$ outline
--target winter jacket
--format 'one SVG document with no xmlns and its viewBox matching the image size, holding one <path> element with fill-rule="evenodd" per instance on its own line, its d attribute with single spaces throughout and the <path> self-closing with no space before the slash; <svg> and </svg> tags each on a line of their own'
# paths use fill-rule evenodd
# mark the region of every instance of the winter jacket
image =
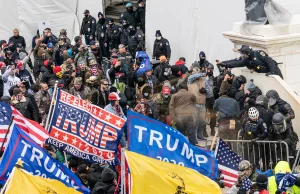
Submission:
<svg viewBox="0 0 300 194">
<path fill-rule="evenodd" d="M 187 73 L 188 72 L 188 68 L 185 66 L 184 62 L 179 60 L 179 61 L 176 62 L 175 65 L 172 66 L 171 69 L 173 75 L 177 77 L 181 77 L 182 75 Z"/>
<path fill-rule="evenodd" d="M 73 95 L 77 97 L 79 96 L 84 100 L 91 100 L 89 99 L 88 99 L 88 95 L 89 97 L 91 92 L 90 88 L 89 88 L 86 86 L 82 84 L 80 89 L 78 90 L 75 89 L 75 87 L 72 87 L 69 92 L 72 96 Z"/>
<path fill-rule="evenodd" d="M 108 97 L 108 92 L 105 92 L 103 96 L 102 93 L 102 92 L 98 90 L 92 94 L 91 99 L 91 103 L 100 107 L 103 108 L 107 105 L 108 105 L 109 102 Z"/>
<path fill-rule="evenodd" d="M 116 108 L 114 107 L 110 104 L 108 104 L 104 109 L 109 112 L 124 119 L 127 119 L 123 112 L 122 108 L 120 106 L 120 111 L 118 114 Z"/>
<path fill-rule="evenodd" d="M 169 111 L 171 119 L 171 120 L 175 121 L 177 116 L 192 116 L 194 113 L 194 108 L 196 104 L 196 99 L 195 95 L 188 91 L 184 89 L 180 89 L 176 94 L 172 95 L 169 106 Z"/>
<path fill-rule="evenodd" d="M 18 37 L 12 36 L 9 40 L 9 42 L 13 42 L 16 47 L 18 44 L 21 44 L 23 48 L 26 48 L 26 44 L 25 40 L 23 36 L 16 36 Z"/>
<path fill-rule="evenodd" d="M 96 184 L 93 190 L 92 189 L 92 194 L 114 194 L 116 186 L 112 183 L 111 184 L 102 182 L 100 182 L 96 183 Z"/>
<path fill-rule="evenodd" d="M 218 97 L 220 98 L 216 100 L 213 108 L 217 113 L 218 111 L 218 122 L 239 117 L 240 113 L 240 109 L 238 104 L 236 100 L 223 95 L 224 96 Z"/>
<path fill-rule="evenodd" d="M 23 96 L 21 100 L 19 101 L 15 100 L 13 96 L 11 103 L 25 118 L 33 120 L 37 122 L 39 122 L 38 116 L 38 112 L 37 111 L 34 107 L 33 103 L 32 102 L 29 98 Z"/>
<path fill-rule="evenodd" d="M 197 104 L 206 104 L 206 78 L 204 77 L 202 77 L 202 73 L 196 73 L 198 74 L 190 75 L 188 78 L 188 91 L 195 95 Z"/>
<path fill-rule="evenodd" d="M 94 17 L 90 16 L 83 18 L 81 27 L 80 34 L 89 35 L 93 36 L 93 37 L 95 36 L 96 28 L 96 19 Z"/>
</svg>

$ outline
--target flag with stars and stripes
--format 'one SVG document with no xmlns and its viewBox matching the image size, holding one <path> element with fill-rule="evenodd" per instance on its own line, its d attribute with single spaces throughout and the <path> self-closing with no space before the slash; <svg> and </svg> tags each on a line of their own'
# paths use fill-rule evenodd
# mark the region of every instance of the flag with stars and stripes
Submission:
<svg viewBox="0 0 300 194">
<path fill-rule="evenodd" d="M 83 100 L 77 96 L 74 96 L 61 90 L 58 90 L 58 94 L 56 98 L 56 104 L 53 113 L 53 117 L 50 123 L 50 127 L 49 131 L 50 137 L 47 142 L 70 154 L 93 163 L 115 165 L 119 163 L 117 156 L 117 151 L 118 145 L 123 134 L 123 125 L 125 124 L 126 120 L 115 115 L 87 101 Z"/>
<path fill-rule="evenodd" d="M 226 187 L 230 187 L 234 185 L 236 182 L 238 178 L 238 165 L 241 160 L 241 157 L 230 149 L 230 147 L 220 138 L 217 145 L 215 152 L 216 160 L 217 158 L 219 170 L 221 170 L 224 178 L 224 184 Z"/>
<path fill-rule="evenodd" d="M 34 140 L 37 144 L 42 145 L 49 136 L 48 132 L 40 125 L 36 122 L 26 118 L 14 107 L 9 105 L 9 104 L 2 102 L 0 102 L 0 147 L 4 141 L 5 142 L 4 147 L 5 149 L 6 143 L 8 138 L 6 138 L 5 137 L 7 131 L 12 117 L 14 117 L 14 120 L 17 125 L 25 132 L 30 136 L 30 138 Z M 9 137 L 9 133 L 8 133 L 7 137 Z"/>
</svg>

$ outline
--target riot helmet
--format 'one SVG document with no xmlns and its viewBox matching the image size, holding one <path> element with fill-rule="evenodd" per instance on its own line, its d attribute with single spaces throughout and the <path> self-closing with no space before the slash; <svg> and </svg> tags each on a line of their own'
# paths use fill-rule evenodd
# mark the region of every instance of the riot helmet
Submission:
<svg viewBox="0 0 300 194">
<path fill-rule="evenodd" d="M 268 98 L 264 95 L 259 95 L 256 99 L 256 105 L 260 105 L 265 107 L 263 108 L 268 108 L 269 104 L 269 102 Z"/>
<path fill-rule="evenodd" d="M 252 50 L 252 48 L 247 45 L 242 45 L 242 47 L 238 50 L 241 54 L 246 55 L 248 55 L 249 56 Z"/>
<path fill-rule="evenodd" d="M 278 99 L 280 99 L 279 94 L 278 95 L 277 91 L 273 90 L 269 90 L 266 94 L 267 97 L 269 101 L 270 106 L 271 106 L 275 105 Z"/>
<path fill-rule="evenodd" d="M 284 133 L 286 130 L 286 122 L 284 117 L 281 113 L 277 113 L 273 115 L 272 120 L 272 126 L 275 133 L 278 134 Z"/>
</svg>

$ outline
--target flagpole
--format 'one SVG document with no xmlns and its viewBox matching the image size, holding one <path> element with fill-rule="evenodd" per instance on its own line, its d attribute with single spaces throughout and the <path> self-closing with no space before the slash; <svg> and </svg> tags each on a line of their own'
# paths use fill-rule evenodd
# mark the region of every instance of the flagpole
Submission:
<svg viewBox="0 0 300 194">
<path fill-rule="evenodd" d="M 122 148 L 121 151 L 121 194 L 126 194 L 126 186 L 125 175 L 126 177 L 125 173 L 126 175 L 125 170 L 125 148 Z"/>
<path fill-rule="evenodd" d="M 68 168 L 69 167 L 68 164 L 66 152 L 62 152 L 64 153 L 65 162 L 65 166 Z"/>
<path fill-rule="evenodd" d="M 217 139 L 218 135 L 218 130 L 217 130 L 214 137 L 211 145 L 210 150 L 212 150 Z"/>
<path fill-rule="evenodd" d="M 48 129 L 50 122 L 49 124 L 50 120 L 50 115 L 51 117 L 51 121 L 52 119 L 53 114 L 51 114 L 54 107 L 53 105 L 55 97 L 57 93 L 57 91 L 58 81 L 55 82 L 54 90 L 51 101 L 50 105 L 50 109 L 49 110 L 46 122 L 45 128 L 49 133 L 49 129 Z"/>
<path fill-rule="evenodd" d="M 1 146 L 0 152 L 1 152 L 4 146 L 6 138 L 7 138 L 9 131 L 10 128 L 13 122 L 14 118 L 14 116 L 12 116 L 11 119 L 11 121 L 7 130 L 5 134 L 5 136 Z"/>
</svg>

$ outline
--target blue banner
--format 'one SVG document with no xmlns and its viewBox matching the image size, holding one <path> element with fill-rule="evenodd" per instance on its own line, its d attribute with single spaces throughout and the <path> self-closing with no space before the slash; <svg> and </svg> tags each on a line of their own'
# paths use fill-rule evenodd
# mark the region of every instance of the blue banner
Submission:
<svg viewBox="0 0 300 194">
<path fill-rule="evenodd" d="M 165 124 L 158 121 L 132 111 L 128 111 L 127 115 L 128 121 L 128 149 L 131 151 L 164 161 L 191 168 L 212 179 L 216 178 L 218 174 L 218 164 L 213 152 L 209 150 L 200 148 L 192 145 L 188 142 L 187 138 L 178 131 Z"/>
<path fill-rule="evenodd" d="M 13 168 L 19 159 L 23 162 L 23 166 L 25 170 L 31 173 L 45 178 L 54 179 L 59 181 L 65 184 L 66 186 L 71 187 L 81 192 L 86 193 L 91 193 L 87 188 L 83 186 L 79 178 L 69 169 L 64 165 L 56 160 L 48 153 L 42 148 L 38 145 L 24 132 L 14 123 L 11 128 L 12 130 L 9 142 L 2 157 L 0 167 L 0 184 L 4 185 L 10 174 Z"/>
<path fill-rule="evenodd" d="M 119 163 L 117 155 L 117 151 L 118 145 L 123 134 L 123 128 L 122 128 L 126 121 L 123 119 L 97 106 L 61 90 L 58 90 L 58 93 L 49 132 L 50 136 L 47 142 L 70 154 L 93 163 L 99 163 L 103 164 L 116 165 Z"/>
<path fill-rule="evenodd" d="M 136 58 L 143 58 L 143 59 L 139 68 L 137 72 L 137 74 L 141 74 L 151 69 L 152 69 L 152 65 L 151 64 L 150 59 L 146 52 L 140 51 L 138 53 L 137 51 Z"/>
</svg>

